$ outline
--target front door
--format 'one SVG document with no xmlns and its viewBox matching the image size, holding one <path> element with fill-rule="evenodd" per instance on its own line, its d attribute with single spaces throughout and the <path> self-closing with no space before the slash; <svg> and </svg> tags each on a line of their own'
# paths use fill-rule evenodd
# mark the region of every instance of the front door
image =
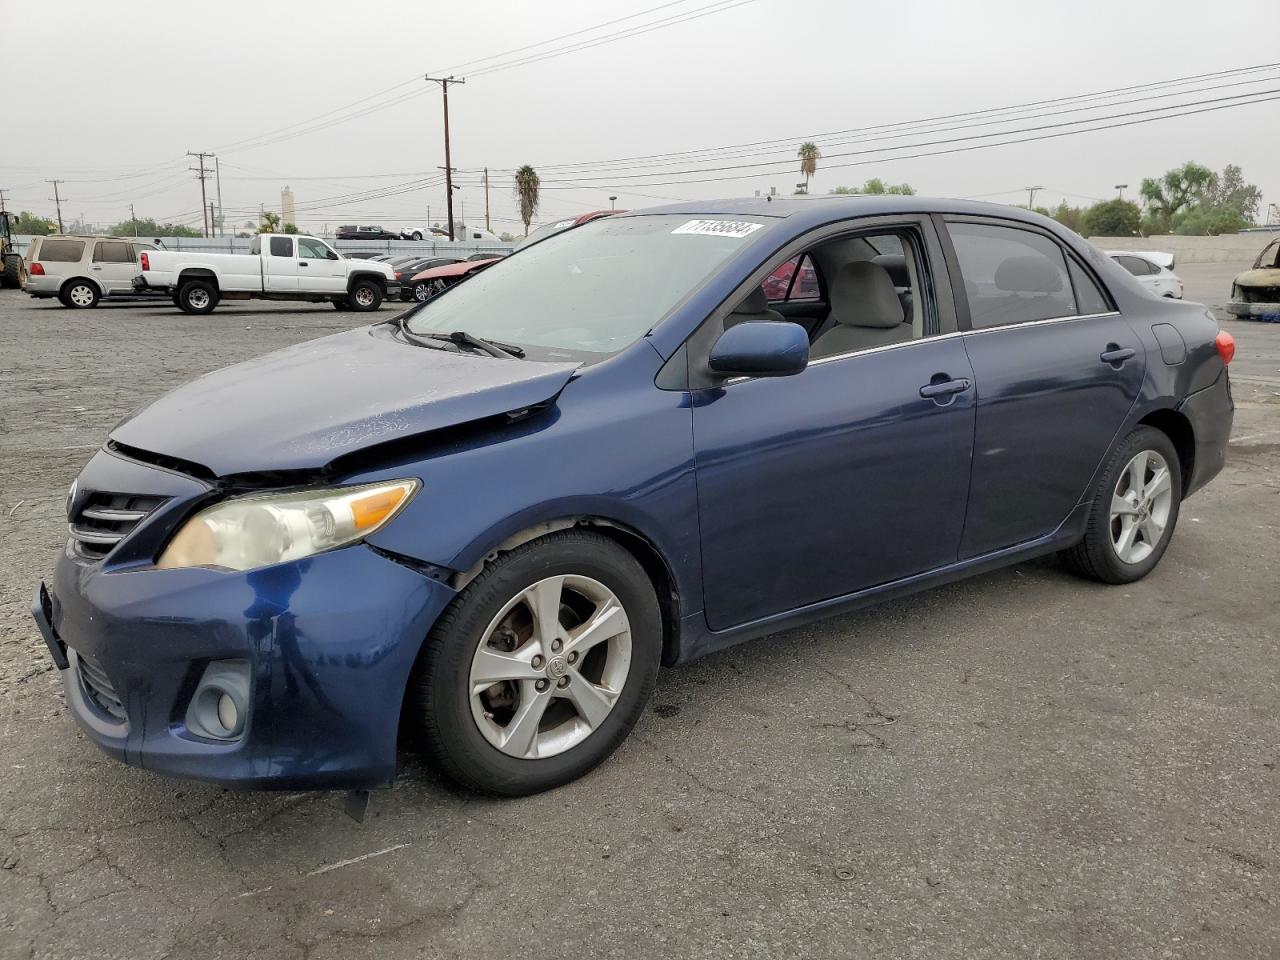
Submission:
<svg viewBox="0 0 1280 960">
<path fill-rule="evenodd" d="M 297 292 L 299 288 L 298 279 L 299 268 L 294 248 L 294 238 L 286 236 L 270 236 L 263 262 L 263 270 L 264 292 Z"/>
<path fill-rule="evenodd" d="M 791 377 L 731 380 L 716 387 L 692 391 L 694 436 L 707 624 L 720 630 L 938 568 L 956 561 L 963 523 L 974 425 L 973 376 L 962 340 L 955 334 L 949 297 L 940 311 L 929 263 L 940 263 L 942 253 L 925 225 L 905 225 L 882 234 L 839 235 L 813 246 L 805 260 L 821 271 L 812 287 L 827 291 L 831 315 L 812 328 L 842 329 L 832 336 L 811 333 L 811 361 L 806 370 Z M 890 236 L 900 239 L 917 264 L 912 283 L 928 292 L 905 312 L 883 268 L 866 264 L 878 254 L 877 245 Z M 779 312 L 756 310 L 725 322 L 760 322 Z"/>
<path fill-rule="evenodd" d="M 308 237 L 297 237 L 299 289 L 303 290 L 329 293 L 346 291 L 346 269 L 341 259 L 330 259 L 330 248 L 317 239 Z"/>
<path fill-rule="evenodd" d="M 1087 486 L 1137 399 L 1146 368 L 1144 346 L 1082 262 L 1046 233 L 1022 226 L 966 220 L 947 224 L 964 287 L 957 283 L 957 301 L 966 300 L 969 315 L 963 340 L 973 366 L 978 393 L 971 490 L 960 556 L 967 559 L 1054 533 L 1088 492 Z"/>
</svg>

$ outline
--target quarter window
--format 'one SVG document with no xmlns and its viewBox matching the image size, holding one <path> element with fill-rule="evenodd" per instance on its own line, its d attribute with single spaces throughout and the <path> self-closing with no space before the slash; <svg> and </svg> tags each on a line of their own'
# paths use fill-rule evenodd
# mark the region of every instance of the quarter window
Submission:
<svg viewBox="0 0 1280 960">
<path fill-rule="evenodd" d="M 129 244 L 124 242 L 113 242 L 99 241 L 96 246 L 94 253 L 94 262 L 107 263 L 132 263 L 130 252 Z"/>
<path fill-rule="evenodd" d="M 53 240 L 45 239 L 40 246 L 38 259 L 47 262 L 79 262 L 84 254 L 84 241 L 72 240 Z"/>
<path fill-rule="evenodd" d="M 972 328 L 977 329 L 1078 315 L 1063 251 L 1055 241 L 1029 230 L 970 223 L 952 223 L 949 227 L 969 303 Z"/>
<path fill-rule="evenodd" d="M 1106 313 L 1112 311 L 1112 306 L 1097 284 L 1073 257 L 1067 257 L 1079 314 L 1088 315 Z"/>
<path fill-rule="evenodd" d="M 1135 276 L 1145 276 L 1155 272 L 1152 268 L 1149 262 L 1141 258 L 1129 256 L 1120 256 L 1115 258 L 1118 263 L 1131 274 Z"/>
<path fill-rule="evenodd" d="M 293 242 L 292 238 L 286 237 L 270 237 L 269 252 L 271 256 L 280 257 L 293 257 Z"/>
</svg>

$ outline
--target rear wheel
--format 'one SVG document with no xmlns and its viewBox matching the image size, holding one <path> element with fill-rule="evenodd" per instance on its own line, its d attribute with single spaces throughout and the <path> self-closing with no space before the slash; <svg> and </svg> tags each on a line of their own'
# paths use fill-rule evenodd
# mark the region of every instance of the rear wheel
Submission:
<svg viewBox="0 0 1280 960">
<path fill-rule="evenodd" d="M 423 238 L 423 234 L 419 231 L 414 231 L 411 238 L 415 241 L 421 241 Z"/>
<path fill-rule="evenodd" d="M 217 305 L 219 298 L 217 288 L 211 283 L 205 280 L 191 280 L 182 284 L 178 293 L 178 306 L 184 311 L 192 314 L 201 315 L 211 313 Z"/>
<path fill-rule="evenodd" d="M 90 308 L 96 306 L 100 300 L 101 296 L 97 287 L 88 280 L 74 279 L 65 284 L 60 292 L 59 297 L 64 306 L 75 309 Z"/>
<path fill-rule="evenodd" d="M 358 312 L 365 312 L 377 310 L 381 306 L 383 299 L 383 293 L 381 287 L 374 281 L 365 279 L 356 281 L 352 286 L 349 293 L 348 301 L 352 309 Z"/>
<path fill-rule="evenodd" d="M 456 781 L 480 791 L 513 796 L 541 792 L 579 777 L 607 758 L 628 735 L 652 693 L 661 656 L 662 624 L 654 589 L 640 564 L 612 540 L 595 532 L 567 531 L 537 540 L 500 557 L 467 586 L 441 617 L 425 643 L 413 684 L 414 709 L 433 759 Z"/>
<path fill-rule="evenodd" d="M 1129 435 L 1113 453 L 1095 490 L 1085 535 L 1080 543 L 1061 554 L 1068 567 L 1081 576 L 1110 584 L 1130 583 L 1144 577 L 1159 563 L 1176 527 L 1182 493 L 1181 467 L 1177 452 L 1166 433 L 1145 425 Z"/>
</svg>

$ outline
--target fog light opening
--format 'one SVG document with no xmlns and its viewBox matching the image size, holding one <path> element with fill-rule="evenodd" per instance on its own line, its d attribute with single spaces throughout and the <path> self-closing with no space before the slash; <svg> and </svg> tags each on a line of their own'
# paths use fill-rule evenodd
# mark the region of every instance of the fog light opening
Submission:
<svg viewBox="0 0 1280 960">
<path fill-rule="evenodd" d="M 244 731 L 247 719 L 249 702 L 249 671 L 247 661 L 215 661 L 207 666 L 191 700 L 186 715 L 186 725 L 189 731 L 197 736 L 217 740 L 233 740 L 239 738 Z"/>
</svg>

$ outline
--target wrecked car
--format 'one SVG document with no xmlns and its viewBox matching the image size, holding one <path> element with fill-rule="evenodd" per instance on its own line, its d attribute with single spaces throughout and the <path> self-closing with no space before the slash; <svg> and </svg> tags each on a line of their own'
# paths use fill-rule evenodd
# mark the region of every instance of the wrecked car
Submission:
<svg viewBox="0 0 1280 960">
<path fill-rule="evenodd" d="M 660 669 L 796 625 L 1049 553 L 1096 582 L 1127 584 L 1148 575 L 1170 545 L 1182 502 L 1222 470 L 1234 410 L 1226 371 L 1235 345 L 1202 306 L 1154 297 L 1114 262 L 1054 221 L 1009 206 L 891 196 L 687 203 L 601 218 L 525 248 L 391 319 L 288 348 L 193 380 L 119 423 L 66 497 L 69 538 L 31 610 L 63 679 L 68 708 L 92 742 L 129 765 L 241 787 L 365 789 L 393 781 L 401 732 L 421 743 L 434 765 L 467 788 L 510 796 L 546 790 L 585 774 L 622 744 L 650 701 Z M 781 266 L 803 261 L 813 269 L 812 289 L 767 284 Z"/>
<path fill-rule="evenodd" d="M 1225 308 L 1230 313 L 1236 317 L 1280 321 L 1280 236 L 1270 242 L 1259 255 L 1251 269 L 1240 274 L 1233 281 L 1231 297 Z"/>
</svg>

